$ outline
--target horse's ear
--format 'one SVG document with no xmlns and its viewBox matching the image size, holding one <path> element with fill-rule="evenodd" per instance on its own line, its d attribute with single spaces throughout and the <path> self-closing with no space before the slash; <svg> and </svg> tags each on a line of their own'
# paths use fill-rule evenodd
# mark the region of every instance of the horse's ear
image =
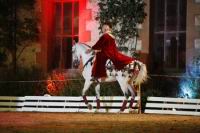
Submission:
<svg viewBox="0 0 200 133">
<path fill-rule="evenodd" d="M 71 45 L 73 45 L 79 42 L 79 38 L 78 37 L 74 37 L 73 40 L 73 44 Z"/>
<path fill-rule="evenodd" d="M 76 43 L 74 39 L 72 42 L 72 46 L 74 46 Z"/>
</svg>

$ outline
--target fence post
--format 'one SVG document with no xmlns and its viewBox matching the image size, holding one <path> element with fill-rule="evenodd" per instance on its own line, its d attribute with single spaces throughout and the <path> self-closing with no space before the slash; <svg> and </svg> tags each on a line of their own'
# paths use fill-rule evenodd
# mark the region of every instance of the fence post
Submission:
<svg viewBox="0 0 200 133">
<path fill-rule="evenodd" d="M 138 88 L 138 93 L 137 91 L 139 99 L 138 102 L 139 106 L 138 109 L 138 113 L 141 114 L 142 113 L 141 108 L 141 85 L 139 83 Z"/>
</svg>

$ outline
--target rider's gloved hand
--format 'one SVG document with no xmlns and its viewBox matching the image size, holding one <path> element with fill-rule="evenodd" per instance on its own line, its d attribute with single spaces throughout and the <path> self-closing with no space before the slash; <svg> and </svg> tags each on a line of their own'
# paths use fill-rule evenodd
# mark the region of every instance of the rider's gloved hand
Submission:
<svg viewBox="0 0 200 133">
<path fill-rule="evenodd" d="M 93 50 L 91 49 L 87 49 L 85 53 L 88 54 Z"/>
</svg>

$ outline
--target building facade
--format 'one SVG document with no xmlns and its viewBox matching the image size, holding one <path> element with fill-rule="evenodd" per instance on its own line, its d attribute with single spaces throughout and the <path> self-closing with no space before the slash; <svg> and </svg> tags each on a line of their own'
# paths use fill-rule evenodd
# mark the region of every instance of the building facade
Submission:
<svg viewBox="0 0 200 133">
<path fill-rule="evenodd" d="M 194 56 L 198 55 L 200 52 L 200 44 L 199 40 L 200 36 L 199 22 L 200 8 L 200 3 L 196 0 L 144 0 L 146 4 L 145 12 L 148 13 L 139 31 L 140 36 L 138 41 L 140 46 L 140 60 L 147 64 L 150 72 L 155 73 L 160 73 L 164 72 L 168 73 L 184 72 Z M 75 38 L 79 38 L 79 41 L 93 46 L 100 36 L 98 27 L 99 25 L 95 18 L 98 9 L 97 0 L 37 0 L 36 7 L 36 11 L 40 19 L 39 27 L 40 33 L 40 40 L 37 46 L 35 62 L 39 65 L 46 71 L 52 70 L 57 68 L 66 69 L 72 68 L 72 55 L 71 50 L 74 37 Z"/>
</svg>

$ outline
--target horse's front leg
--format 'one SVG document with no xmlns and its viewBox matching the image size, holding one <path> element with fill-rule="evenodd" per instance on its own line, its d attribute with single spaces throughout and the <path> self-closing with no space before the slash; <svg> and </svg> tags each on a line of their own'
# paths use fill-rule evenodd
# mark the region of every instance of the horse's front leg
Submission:
<svg viewBox="0 0 200 133">
<path fill-rule="evenodd" d="M 96 98 L 97 105 L 96 109 L 99 110 L 100 108 L 100 84 L 97 84 L 96 88 L 95 86 Z"/>
<path fill-rule="evenodd" d="M 126 108 L 126 106 L 128 102 L 128 95 L 126 94 L 124 94 L 125 99 L 123 101 L 122 106 L 120 110 L 120 112 L 123 112 Z"/>
<path fill-rule="evenodd" d="M 85 104 L 87 105 L 88 109 L 92 110 L 90 109 L 92 109 L 92 105 L 88 103 L 88 102 L 87 98 L 85 94 L 86 92 L 89 88 L 92 83 L 90 80 L 85 80 L 84 87 L 82 91 L 82 96 Z"/>
</svg>

